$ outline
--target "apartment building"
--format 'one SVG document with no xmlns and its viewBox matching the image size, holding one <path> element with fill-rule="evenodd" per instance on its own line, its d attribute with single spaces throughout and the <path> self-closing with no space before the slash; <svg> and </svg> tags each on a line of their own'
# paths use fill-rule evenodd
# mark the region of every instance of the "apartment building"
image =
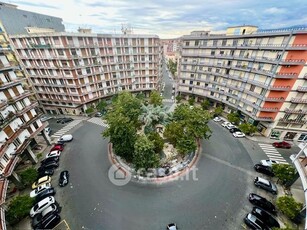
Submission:
<svg viewBox="0 0 307 230">
<path fill-rule="evenodd" d="M 36 109 L 38 103 L 32 98 L 34 93 L 28 90 L 27 80 L 16 58 L 14 52 L 9 43 L 9 40 L 1 24 L 0 25 L 0 221 L 0 229 L 6 229 L 5 221 L 4 208 L 6 199 L 6 195 L 9 183 L 13 183 L 16 185 L 20 185 L 20 180 L 18 176 L 14 171 L 16 167 L 22 160 L 21 158 L 29 159 L 35 164 L 37 160 L 30 147 L 34 140 L 34 138 L 40 131 L 46 139 L 47 138 L 44 132 L 45 125 L 39 120 L 40 114 Z"/>
<path fill-rule="evenodd" d="M 5 28 L 6 32 L 10 35 L 15 34 L 22 34 L 33 33 L 37 32 L 42 28 L 47 29 L 51 32 L 64 32 L 65 28 L 63 24 L 63 20 L 60 18 L 42 14 L 32 12 L 19 9 L 17 5 L 7 3 L 3 2 L 0 2 L 0 20 Z"/>
<path fill-rule="evenodd" d="M 102 99 L 106 99 L 120 91 L 125 90 L 138 93 L 141 92 L 147 94 L 151 91 L 158 88 L 161 77 L 161 62 L 162 54 L 158 36 L 126 34 L 118 35 L 83 33 L 44 33 L 46 34 L 24 35 L 15 35 L 10 37 L 13 44 L 30 80 L 40 105 L 45 112 L 55 114 L 83 114 L 87 108 Z"/>
<path fill-rule="evenodd" d="M 208 33 L 187 35 L 182 37 L 183 47 L 179 67 L 179 80 L 178 91 L 187 98 L 194 96 L 198 102 L 207 98 L 215 105 L 222 105 L 225 112 L 238 111 L 242 119 L 254 124 L 263 135 L 276 139 L 295 140 L 302 141 L 307 135 L 306 119 L 307 115 L 307 69 L 306 65 L 307 55 L 307 28 L 298 28 L 274 30 L 259 30 L 254 26 L 229 27 L 225 34 L 214 34 Z"/>
</svg>

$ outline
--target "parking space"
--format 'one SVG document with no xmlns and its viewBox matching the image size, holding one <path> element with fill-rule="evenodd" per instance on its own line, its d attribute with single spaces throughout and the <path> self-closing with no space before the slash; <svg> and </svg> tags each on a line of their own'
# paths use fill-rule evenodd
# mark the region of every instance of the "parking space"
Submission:
<svg viewBox="0 0 307 230">
<path fill-rule="evenodd" d="M 54 230 L 70 230 L 70 228 L 68 224 L 65 219 L 61 221 L 57 226 L 52 229 Z"/>
</svg>

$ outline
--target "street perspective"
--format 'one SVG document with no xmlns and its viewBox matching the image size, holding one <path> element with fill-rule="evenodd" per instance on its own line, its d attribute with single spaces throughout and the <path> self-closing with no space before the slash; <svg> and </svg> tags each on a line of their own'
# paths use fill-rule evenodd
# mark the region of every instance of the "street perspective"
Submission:
<svg viewBox="0 0 307 230">
<path fill-rule="evenodd" d="M 0 230 L 38 230 L 43 229 L 66 230 L 238 230 L 254 229 L 275 230 L 307 230 L 306 208 L 307 190 L 307 5 L 305 0 L 280 1 L 224 0 L 217 1 L 125 0 L 88 1 L 84 0 L 25 0 L 0 1 Z"/>
</svg>

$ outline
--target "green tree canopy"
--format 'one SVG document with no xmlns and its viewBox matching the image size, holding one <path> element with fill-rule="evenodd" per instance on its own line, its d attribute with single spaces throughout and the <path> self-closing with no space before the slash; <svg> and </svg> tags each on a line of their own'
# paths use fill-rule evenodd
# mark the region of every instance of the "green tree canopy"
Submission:
<svg viewBox="0 0 307 230">
<path fill-rule="evenodd" d="M 297 215 L 298 215 L 302 208 L 303 208 L 303 204 L 298 202 L 296 202 L 294 198 L 290 196 L 282 196 L 277 199 L 276 205 L 279 210 L 284 214 L 291 219 L 292 219 Z"/>
<path fill-rule="evenodd" d="M 177 95 L 175 99 L 176 99 L 177 103 L 180 103 L 183 98 L 182 95 Z"/>
<path fill-rule="evenodd" d="M 22 183 L 26 186 L 30 185 L 35 181 L 36 181 L 38 174 L 37 170 L 33 167 L 29 167 L 31 168 L 28 168 L 19 173 L 19 175 L 21 178 Z"/>
<path fill-rule="evenodd" d="M 35 199 L 34 198 L 30 198 L 28 195 L 24 195 L 22 196 L 18 196 L 13 199 L 10 203 L 8 207 L 8 209 L 6 213 L 6 219 L 9 223 L 13 225 L 19 222 L 20 220 L 29 215 L 30 210 L 34 204 Z"/>
<path fill-rule="evenodd" d="M 195 97 L 194 96 L 190 96 L 188 101 L 189 105 L 193 106 L 195 103 Z"/>
<path fill-rule="evenodd" d="M 164 144 L 164 141 L 162 137 L 156 132 L 152 132 L 147 135 L 149 140 L 154 144 L 154 149 L 155 153 L 160 154 L 162 152 Z"/>
<path fill-rule="evenodd" d="M 149 98 L 149 104 L 152 104 L 154 107 L 161 106 L 164 104 L 162 102 L 163 98 L 164 97 L 160 96 L 159 92 L 154 90 L 154 91 L 151 92 Z"/>
<path fill-rule="evenodd" d="M 107 102 L 104 100 L 103 100 L 99 102 L 96 107 L 98 111 L 103 112 L 101 111 L 105 111 L 107 106 Z"/>
<path fill-rule="evenodd" d="M 233 123 L 237 125 L 240 123 L 240 117 L 238 113 L 236 111 L 235 113 L 231 113 L 227 115 L 227 120 L 228 118 L 229 122 Z"/>
<path fill-rule="evenodd" d="M 214 112 L 214 116 L 220 116 L 223 112 L 223 108 L 220 106 L 219 106 L 215 108 Z"/>
<path fill-rule="evenodd" d="M 168 115 L 164 107 L 158 106 L 155 107 L 151 104 L 146 106 L 144 105 L 141 106 L 141 115 L 139 116 L 139 120 L 146 126 L 150 128 L 150 130 L 154 130 L 155 125 L 162 123 L 166 120 L 168 119 Z"/>
<path fill-rule="evenodd" d="M 207 99 L 206 99 L 201 102 L 201 106 L 203 110 L 208 110 L 210 107 L 210 101 Z"/>
<path fill-rule="evenodd" d="M 287 183 L 285 182 L 290 181 L 294 178 L 296 171 L 294 167 L 290 165 L 282 164 L 273 164 L 272 167 L 273 171 L 275 175 L 282 183 Z"/>
<path fill-rule="evenodd" d="M 169 71 L 173 74 L 171 75 L 175 75 L 175 74 L 177 71 L 177 62 L 173 62 L 172 59 L 169 59 L 168 63 L 168 67 Z"/>
<path fill-rule="evenodd" d="M 249 123 L 241 123 L 243 124 L 239 125 L 239 129 L 244 133 L 248 135 L 250 135 L 256 132 L 257 131 L 257 127 Z"/>
<path fill-rule="evenodd" d="M 144 169 L 147 171 L 150 168 L 155 168 L 159 166 L 159 155 L 155 153 L 155 147 L 153 143 L 144 135 L 139 135 L 141 136 L 138 136 L 134 146 L 135 150 L 133 154 L 133 164 L 135 168 L 135 170 Z"/>
</svg>

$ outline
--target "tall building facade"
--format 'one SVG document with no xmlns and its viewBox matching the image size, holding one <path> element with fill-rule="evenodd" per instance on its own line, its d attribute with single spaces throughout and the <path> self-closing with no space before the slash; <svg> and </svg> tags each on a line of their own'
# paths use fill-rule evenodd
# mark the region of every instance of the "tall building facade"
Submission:
<svg viewBox="0 0 307 230">
<path fill-rule="evenodd" d="M 0 23 L 0 221 L 0 229 L 6 229 L 5 220 L 4 209 L 6 198 L 6 194 L 9 182 L 20 183 L 19 177 L 14 172 L 15 167 L 21 160 L 21 156 L 26 157 L 34 163 L 38 162 L 29 145 L 40 131 L 46 137 L 43 130 L 46 125 L 39 120 L 40 114 L 36 109 L 38 103 L 32 98 L 34 93 L 28 90 L 27 91 L 28 86 L 26 78 L 16 58 L 13 50 L 10 45 L 9 40 L 2 25 Z"/>
<path fill-rule="evenodd" d="M 158 36 L 129 34 L 123 35 L 110 35 L 86 33 L 45 33 L 47 34 L 25 35 L 18 35 L 10 36 L 13 46 L 15 47 L 30 80 L 40 104 L 45 112 L 56 114 L 83 114 L 87 108 L 99 100 L 108 98 L 120 91 L 124 90 L 147 93 L 158 88 L 161 78 L 161 64 L 162 54 Z"/>
<path fill-rule="evenodd" d="M 182 37 L 182 55 L 179 66 L 179 78 L 178 91 L 187 98 L 193 96 L 199 101 L 209 99 L 215 105 L 222 105 L 226 112 L 238 111 L 242 119 L 255 124 L 263 135 L 278 139 L 295 140 L 303 140 L 307 134 L 306 120 L 307 116 L 307 69 L 306 65 L 307 55 L 307 28 L 276 30 L 258 30 L 255 26 L 229 27 L 225 34 L 193 34 Z"/>
<path fill-rule="evenodd" d="M 36 13 L 18 9 L 16 5 L 11 4 L 2 2 L 0 2 L 0 20 L 5 28 L 8 35 L 17 34 L 23 34 L 39 32 L 43 28 L 46 30 L 57 32 L 64 32 L 65 28 L 62 22 L 63 20 L 60 18 Z"/>
</svg>

